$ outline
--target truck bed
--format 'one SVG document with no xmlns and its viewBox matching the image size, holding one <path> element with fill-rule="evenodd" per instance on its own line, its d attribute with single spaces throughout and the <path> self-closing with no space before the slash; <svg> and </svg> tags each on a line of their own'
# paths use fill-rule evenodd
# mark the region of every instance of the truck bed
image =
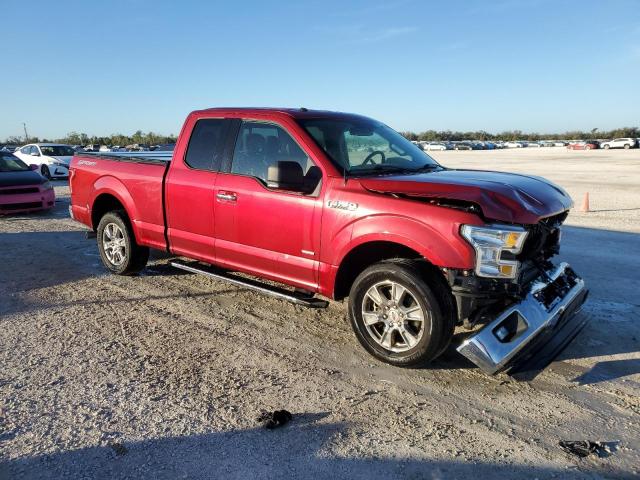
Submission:
<svg viewBox="0 0 640 480">
<path fill-rule="evenodd" d="M 171 159 L 172 152 L 85 152 L 74 155 L 70 166 L 71 170 L 70 179 L 72 211 L 73 217 L 96 230 L 102 206 L 114 197 L 126 208 L 131 221 L 139 244 L 161 249 L 166 249 L 164 207 L 164 181 Z"/>
</svg>

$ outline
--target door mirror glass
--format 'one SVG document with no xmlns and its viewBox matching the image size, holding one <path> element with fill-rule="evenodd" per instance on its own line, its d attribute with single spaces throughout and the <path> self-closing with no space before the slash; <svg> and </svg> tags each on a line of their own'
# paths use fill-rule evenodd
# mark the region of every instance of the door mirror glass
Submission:
<svg viewBox="0 0 640 480">
<path fill-rule="evenodd" d="M 295 161 L 278 161 L 277 163 L 269 166 L 267 174 L 267 186 L 271 188 L 300 192 L 305 192 L 305 177 L 301 165 Z"/>
</svg>

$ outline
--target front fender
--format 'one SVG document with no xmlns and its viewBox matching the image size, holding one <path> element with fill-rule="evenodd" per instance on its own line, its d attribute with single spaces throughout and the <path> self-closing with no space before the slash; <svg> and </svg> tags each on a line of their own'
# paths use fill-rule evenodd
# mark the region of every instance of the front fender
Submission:
<svg viewBox="0 0 640 480">
<path fill-rule="evenodd" d="M 474 251 L 458 234 L 460 224 L 454 223 L 448 223 L 444 230 L 439 229 L 410 217 L 384 214 L 368 216 L 355 221 L 352 226 L 351 234 L 347 242 L 346 236 L 335 237 L 337 242 L 334 249 L 335 257 L 331 263 L 338 266 L 346 255 L 353 249 L 362 244 L 375 241 L 386 241 L 403 245 L 417 252 L 431 263 L 439 267 L 458 268 L 466 269 L 473 268 L 474 260 Z"/>
</svg>

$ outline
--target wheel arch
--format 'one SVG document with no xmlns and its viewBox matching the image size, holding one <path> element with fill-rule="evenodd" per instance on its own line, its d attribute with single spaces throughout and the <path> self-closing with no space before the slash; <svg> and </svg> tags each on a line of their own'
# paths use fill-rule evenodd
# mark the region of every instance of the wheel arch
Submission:
<svg viewBox="0 0 640 480">
<path fill-rule="evenodd" d="M 370 266 L 383 260 L 400 259 L 412 259 L 419 260 L 424 258 L 418 251 L 402 243 L 386 240 L 372 240 L 360 244 L 351 249 L 342 259 L 336 274 L 333 289 L 333 299 L 340 300 L 348 296 L 350 290 L 353 283 L 360 273 Z"/>
<path fill-rule="evenodd" d="M 105 213 L 115 210 L 123 210 L 127 216 L 137 239 L 138 236 L 135 221 L 137 217 L 137 213 L 133 199 L 124 185 L 118 180 L 113 177 L 101 177 L 94 185 L 94 192 L 91 204 L 90 216 L 92 229 L 96 231 L 101 218 Z"/>
</svg>

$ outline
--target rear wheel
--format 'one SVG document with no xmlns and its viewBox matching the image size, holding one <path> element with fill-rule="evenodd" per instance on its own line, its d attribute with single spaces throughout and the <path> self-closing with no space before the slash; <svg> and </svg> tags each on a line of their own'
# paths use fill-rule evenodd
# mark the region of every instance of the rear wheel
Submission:
<svg viewBox="0 0 640 480">
<path fill-rule="evenodd" d="M 610 144 L 609 146 L 608 144 L 604 146 L 604 149 L 608 149 L 606 150 L 610 149 Z"/>
<path fill-rule="evenodd" d="M 369 353 L 386 363 L 403 367 L 419 366 L 428 363 L 439 355 L 448 345 L 452 337 L 455 324 L 449 293 L 437 282 L 427 280 L 428 275 L 420 267 L 417 262 L 402 260 L 380 262 L 368 268 L 357 277 L 351 289 L 349 300 L 349 315 L 352 327 L 358 340 Z"/>
<path fill-rule="evenodd" d="M 121 211 L 114 211 L 106 214 L 101 218 L 97 230 L 97 241 L 102 261 L 106 268 L 115 274 L 122 275 L 131 275 L 137 273 L 145 267 L 149 256 L 149 249 L 138 245 L 127 217 L 125 213 Z"/>
<path fill-rule="evenodd" d="M 630 145 L 629 144 L 625 144 L 624 147 L 624 149 L 630 149 Z"/>
<path fill-rule="evenodd" d="M 51 175 L 49 169 L 47 165 L 42 165 L 41 168 L 41 175 L 48 179 L 51 179 Z"/>
</svg>

